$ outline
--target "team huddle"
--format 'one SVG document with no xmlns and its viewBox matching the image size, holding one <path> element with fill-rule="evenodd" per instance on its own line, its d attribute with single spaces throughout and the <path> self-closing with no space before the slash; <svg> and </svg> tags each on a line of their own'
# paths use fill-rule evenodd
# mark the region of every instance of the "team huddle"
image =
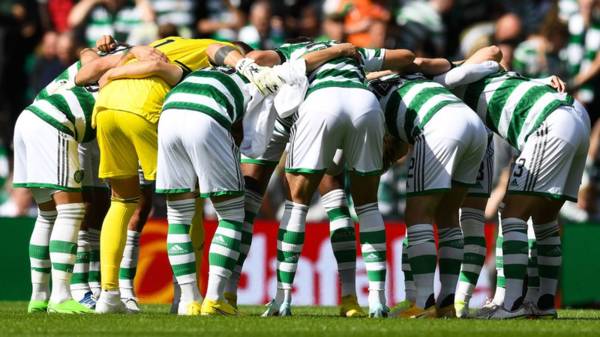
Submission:
<svg viewBox="0 0 600 337">
<path fill-rule="evenodd" d="M 525 317 L 556 318 L 555 299 L 562 255 L 557 215 L 565 200 L 576 200 L 589 146 L 590 121 L 584 108 L 565 92 L 565 85 L 559 78 L 531 79 L 503 69 L 498 63 L 503 57 L 496 47 L 483 48 L 462 62 L 415 57 L 409 50 L 357 48 L 347 43 L 299 39 L 274 50 L 253 50 L 243 43 L 169 37 L 145 46 L 127 47 L 106 36 L 38 94 L 34 102 L 21 113 L 15 127 L 14 186 L 30 188 L 39 210 L 29 245 L 32 291 L 28 312 L 71 313 L 120 313 L 140 311 L 133 288 L 141 228 L 148 214 L 152 192 L 166 194 L 168 224 L 167 249 L 176 288 L 172 312 L 181 315 L 238 315 L 237 290 L 242 268 L 252 242 L 253 223 L 276 165 L 285 156 L 285 179 L 289 189 L 277 238 L 277 292 L 262 316 L 291 316 L 294 278 L 305 238 L 306 215 L 314 192 L 318 191 L 330 222 L 331 245 L 338 267 L 342 317 L 461 318 L 504 319 Z M 406 220 L 407 230 L 402 268 L 405 275 L 406 300 L 390 308 L 386 300 L 386 233 L 377 198 L 380 175 L 404 155 L 408 161 Z M 500 269 L 494 299 L 475 312 L 468 307 L 485 259 L 484 212 L 492 187 L 494 132 L 517 151 L 500 214 L 497 248 Z M 202 198 L 211 198 L 219 224 L 209 247 L 209 275 L 206 294 L 201 297 L 197 276 L 203 253 Z M 355 290 L 357 237 L 369 280 L 368 313 L 359 306 Z M 523 294 L 529 260 L 528 221 L 535 235 L 539 284 L 528 283 L 527 294 Z M 357 234 L 346 199 L 351 196 L 360 227 Z M 439 264 L 441 288 L 436 299 L 434 292 L 434 275 Z M 344 190 L 344 178 L 349 180 L 350 189 Z M 436 247 L 434 223 L 439 236 Z"/>
</svg>

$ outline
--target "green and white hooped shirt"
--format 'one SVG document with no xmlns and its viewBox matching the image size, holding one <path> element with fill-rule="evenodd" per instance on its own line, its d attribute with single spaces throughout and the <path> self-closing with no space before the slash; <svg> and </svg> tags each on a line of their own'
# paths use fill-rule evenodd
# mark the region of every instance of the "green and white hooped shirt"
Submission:
<svg viewBox="0 0 600 337">
<path fill-rule="evenodd" d="M 383 64 L 385 53 L 385 49 L 378 49 L 358 48 L 359 53 L 361 54 L 362 64 L 354 59 L 345 57 L 331 60 L 321 66 L 313 71 L 308 75 L 309 85 L 307 96 L 316 90 L 323 88 L 333 87 L 340 88 L 361 88 L 366 89 L 365 78 L 365 71 L 371 72 L 380 70 Z M 282 61 L 295 60 L 300 58 L 307 53 L 327 48 L 339 43 L 335 41 L 324 41 L 318 42 L 308 42 L 285 44 L 275 50 L 282 57 Z"/>
<path fill-rule="evenodd" d="M 214 68 L 208 68 L 192 72 L 181 82 L 172 89 L 165 100 L 162 110 L 177 109 L 194 110 L 208 115 L 217 121 L 220 125 L 229 130 L 233 124 L 243 118 L 244 113 L 246 106 L 250 100 L 250 96 L 244 88 L 245 84 L 250 83 L 244 76 L 238 73 L 233 69 L 226 67 L 218 67 Z"/>
<path fill-rule="evenodd" d="M 375 80 L 369 81 L 369 87 L 378 98 L 385 114 L 386 125 L 389 133 L 405 142 L 413 144 L 415 137 L 419 135 L 430 119 L 444 107 L 450 104 L 462 103 L 462 101 L 442 85 L 430 80 L 419 74 L 404 76 L 394 74 L 385 76 Z"/>
<path fill-rule="evenodd" d="M 503 71 L 488 76 L 476 82 L 456 88 L 453 92 L 479 115 L 489 129 L 495 132 L 520 151 L 528 136 L 538 128 L 552 112 L 561 106 L 569 106 L 573 104 L 573 98 L 566 94 L 559 93 L 553 88 L 539 81 L 524 77 L 517 73 Z"/>
</svg>

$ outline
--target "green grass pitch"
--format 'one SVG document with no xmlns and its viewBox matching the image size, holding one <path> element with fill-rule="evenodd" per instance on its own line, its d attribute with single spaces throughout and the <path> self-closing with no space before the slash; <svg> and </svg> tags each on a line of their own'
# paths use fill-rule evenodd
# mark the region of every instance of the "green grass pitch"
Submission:
<svg viewBox="0 0 600 337">
<path fill-rule="evenodd" d="M 436 336 L 451 337 L 484 336 L 600 336 L 600 311 L 584 310 L 564 310 L 560 311 L 558 320 L 517 320 L 511 321 L 449 320 L 353 319 L 336 318 L 337 308 L 298 307 L 294 309 L 294 317 L 286 318 L 263 318 L 259 317 L 263 307 L 241 307 L 244 316 L 235 318 L 215 317 L 179 317 L 167 314 L 168 305 L 143 305 L 144 314 L 134 315 L 90 315 L 70 316 L 66 315 L 26 314 L 26 302 L 0 302 L 0 336 L 100 336 L 104 337 L 115 336 L 193 336 L 218 337 L 275 336 L 280 337 L 303 336 L 333 337 L 376 336 L 421 336 L 432 337 Z"/>
</svg>

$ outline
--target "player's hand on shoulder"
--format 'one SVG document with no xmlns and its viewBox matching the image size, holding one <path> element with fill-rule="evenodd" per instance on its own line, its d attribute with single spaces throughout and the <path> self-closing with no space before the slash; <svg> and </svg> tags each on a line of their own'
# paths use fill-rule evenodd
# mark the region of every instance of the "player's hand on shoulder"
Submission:
<svg viewBox="0 0 600 337">
<path fill-rule="evenodd" d="M 169 62 L 169 61 L 165 54 L 159 50 L 155 48 L 148 46 L 136 46 L 131 49 L 131 53 L 140 61 L 154 61 Z"/>
<path fill-rule="evenodd" d="M 111 70 L 108 70 L 102 75 L 98 81 L 98 85 L 101 90 L 106 84 L 110 82 Z"/>
<path fill-rule="evenodd" d="M 103 35 L 103 36 L 99 38 L 96 42 L 96 48 L 100 51 L 106 53 L 110 52 L 117 48 L 118 44 L 116 40 L 110 35 Z"/>
<path fill-rule="evenodd" d="M 342 57 L 348 57 L 356 59 L 360 61 L 361 55 L 358 51 L 358 49 L 351 43 L 342 43 L 333 46 L 338 52 L 341 58 Z"/>
<path fill-rule="evenodd" d="M 567 87 L 564 81 L 557 76 L 556 75 L 552 75 L 550 78 L 550 86 L 554 88 L 559 92 L 562 93 L 566 92 L 566 87 Z"/>
</svg>

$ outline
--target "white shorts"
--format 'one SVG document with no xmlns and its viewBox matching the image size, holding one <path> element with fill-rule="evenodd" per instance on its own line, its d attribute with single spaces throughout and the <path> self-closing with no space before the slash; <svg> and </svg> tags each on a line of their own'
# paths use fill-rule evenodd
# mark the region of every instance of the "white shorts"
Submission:
<svg viewBox="0 0 600 337">
<path fill-rule="evenodd" d="M 421 134 L 417 136 L 412 150 L 407 178 L 407 196 L 446 191 L 450 190 L 453 182 L 465 185 L 473 186 L 476 182 L 479 169 L 487 147 L 487 130 L 477 115 L 465 105 L 459 103 L 448 105 L 437 112 L 425 126 Z"/>
<path fill-rule="evenodd" d="M 590 127 L 589 118 L 584 108 L 576 103 L 577 108 L 565 106 L 559 108 L 550 114 L 538 129 L 528 137 L 521 151 L 514 164 L 508 186 L 508 194 L 522 194 L 547 197 L 552 199 L 576 201 L 585 165 L 589 145 Z"/>
<path fill-rule="evenodd" d="M 77 141 L 71 136 L 61 132 L 26 109 L 21 113 L 16 122 L 13 142 L 14 146 L 14 170 L 13 185 L 16 187 L 41 188 L 76 192 L 81 190 L 81 184 L 84 174 L 80 167 Z"/>
<path fill-rule="evenodd" d="M 230 132 L 209 116 L 197 111 L 174 109 L 170 109 L 162 112 L 158 127 L 158 161 L 156 187 L 156 193 L 182 193 L 195 191 L 199 188 L 201 197 L 210 197 L 228 195 L 241 195 L 244 191 L 244 183 L 240 168 L 240 158 L 239 151 Z"/>
<path fill-rule="evenodd" d="M 81 168 L 84 172 L 82 183 L 82 188 L 107 188 L 109 187 L 107 183 L 98 177 L 98 172 L 100 156 L 97 140 L 93 139 L 91 141 L 79 144 L 78 151 Z"/>
<path fill-rule="evenodd" d="M 479 168 L 475 185 L 468 188 L 468 197 L 480 197 L 489 198 L 493 189 L 494 171 L 494 141 L 493 132 L 488 129 L 488 142 L 484 157 Z"/>
<path fill-rule="evenodd" d="M 286 172 L 297 173 L 320 173 L 325 171 L 331 164 L 337 149 L 343 149 L 348 170 L 364 175 L 380 174 L 382 167 L 383 135 L 385 130 L 383 113 L 375 96 L 368 90 L 353 88 L 324 88 L 311 93 L 299 108 L 299 117 L 291 129 L 290 144 L 286 164 Z"/>
<path fill-rule="evenodd" d="M 271 138 L 264 153 L 257 158 L 251 158 L 247 157 L 242 154 L 241 161 L 242 163 L 253 164 L 268 166 L 276 166 L 279 162 L 286 149 L 290 135 L 290 129 L 294 122 L 295 116 L 291 116 L 285 119 L 277 118 L 276 120 Z"/>
</svg>

